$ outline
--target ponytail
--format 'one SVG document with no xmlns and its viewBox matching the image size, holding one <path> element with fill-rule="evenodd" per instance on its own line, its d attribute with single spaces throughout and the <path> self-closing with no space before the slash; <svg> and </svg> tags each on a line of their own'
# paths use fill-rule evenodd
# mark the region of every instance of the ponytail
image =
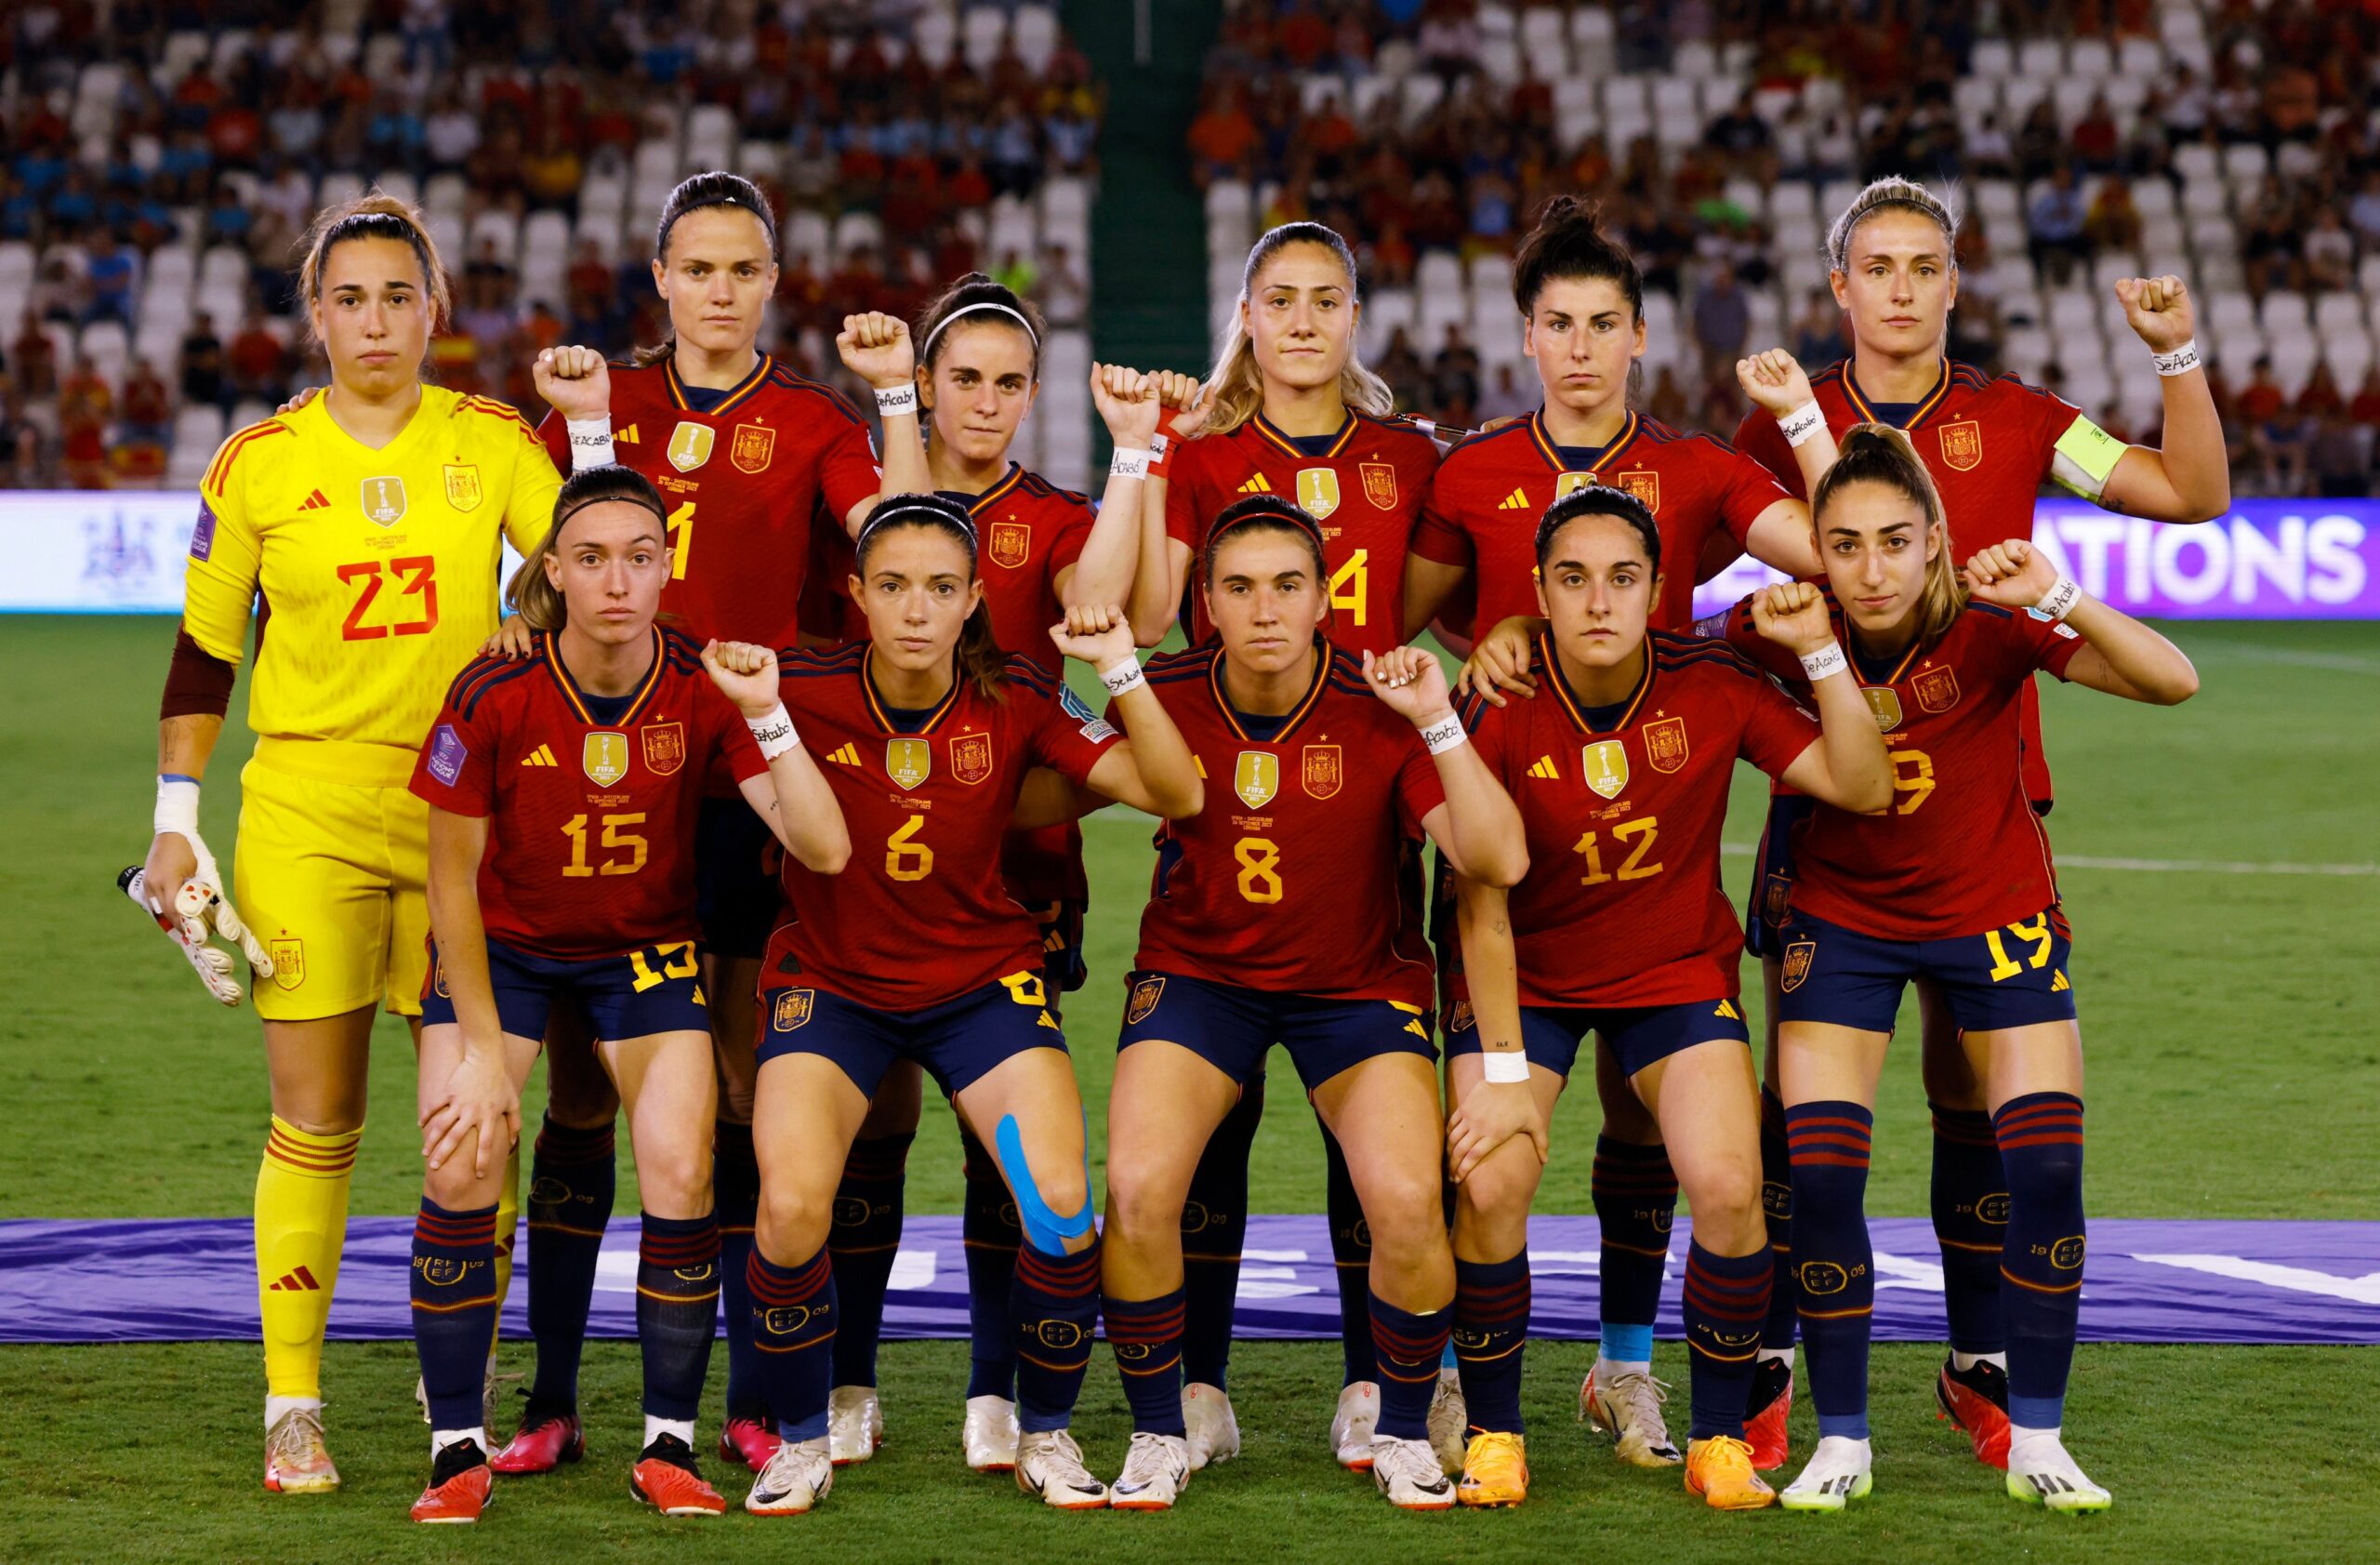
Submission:
<svg viewBox="0 0 2380 1565">
<path fill-rule="evenodd" d="M 976 531 L 972 516 L 963 507 L 938 495 L 906 494 L 885 497 L 864 518 L 854 543 L 855 573 L 865 578 L 866 562 L 879 540 L 894 532 L 911 528 L 938 531 L 957 540 L 966 552 L 970 582 L 978 580 Z M 1005 656 L 993 632 L 987 598 L 980 602 L 962 625 L 954 651 L 956 678 L 971 683 L 987 700 L 1005 702 Z"/>
<path fill-rule="evenodd" d="M 1239 428 L 1263 410 L 1263 382 L 1242 316 L 1263 268 L 1283 249 L 1294 244 L 1315 244 L 1331 251 L 1344 271 L 1351 298 L 1357 293 L 1358 279 L 1355 260 L 1344 239 L 1329 227 L 1312 221 L 1298 221 L 1277 226 L 1258 238 L 1248 256 L 1240 293 L 1208 381 L 1213 401 L 1202 434 L 1226 434 Z M 1362 365 L 1356 347 L 1351 339 L 1339 381 L 1342 401 L 1350 409 L 1383 418 L 1394 412 L 1395 397 L 1384 380 Z"/>
<path fill-rule="evenodd" d="M 1880 423 L 1867 422 L 1852 425 L 1838 440 L 1838 457 L 1819 481 L 1810 499 L 1814 531 L 1841 492 L 1852 484 L 1866 483 L 1884 484 L 1916 504 L 1924 515 L 1927 538 L 1938 544 L 1927 564 L 1918 605 L 1918 644 L 1929 648 L 1946 635 L 1967 606 L 1968 593 L 1953 558 L 1944 507 L 1933 479 L 1903 431 Z"/>
</svg>

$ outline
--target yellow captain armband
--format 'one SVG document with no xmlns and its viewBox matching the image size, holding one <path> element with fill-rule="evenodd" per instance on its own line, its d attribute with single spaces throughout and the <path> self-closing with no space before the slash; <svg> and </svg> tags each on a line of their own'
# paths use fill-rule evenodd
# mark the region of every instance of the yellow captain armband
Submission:
<svg viewBox="0 0 2380 1565">
<path fill-rule="evenodd" d="M 2111 473 L 2130 446 L 2108 433 L 2084 416 L 2078 416 L 2056 444 L 2050 479 L 2061 487 L 2086 500 L 2098 500 Z"/>
</svg>

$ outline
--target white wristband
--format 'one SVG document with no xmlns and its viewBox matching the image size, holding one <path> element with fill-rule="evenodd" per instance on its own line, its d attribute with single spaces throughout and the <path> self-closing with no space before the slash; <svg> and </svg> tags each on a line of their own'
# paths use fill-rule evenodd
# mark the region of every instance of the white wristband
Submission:
<svg viewBox="0 0 2380 1565">
<path fill-rule="evenodd" d="M 1790 446 L 1798 447 L 1824 430 L 1826 426 L 1825 417 L 1818 404 L 1814 399 L 1789 413 L 1778 417 L 1778 423 Z"/>
<path fill-rule="evenodd" d="M 575 471 L 614 463 L 615 458 L 611 421 L 607 414 L 600 418 L 566 420 L 572 469 Z"/>
<path fill-rule="evenodd" d="M 1131 479 L 1144 479 L 1148 476 L 1154 450 L 1117 447 L 1112 451 L 1109 476 Z"/>
<path fill-rule="evenodd" d="M 1814 685 L 1822 679 L 1848 671 L 1848 659 L 1838 643 L 1831 642 L 1818 651 L 1799 655 L 1807 680 Z"/>
<path fill-rule="evenodd" d="M 1136 658 L 1128 658 L 1100 671 L 1100 676 L 1110 697 L 1118 697 L 1134 690 L 1144 688 L 1146 683 L 1142 665 Z"/>
<path fill-rule="evenodd" d="M 1482 1058 L 1484 1080 L 1491 1083 L 1527 1083 L 1529 1079 L 1529 1066 L 1525 1053 L 1521 1048 L 1504 1051 L 1483 1050 Z"/>
<path fill-rule="evenodd" d="M 1420 733 L 1430 754 L 1436 756 L 1468 742 L 1468 736 L 1459 716 L 1450 715 L 1437 723 L 1422 728 Z"/>
<path fill-rule="evenodd" d="M 906 382 L 897 387 L 875 389 L 874 395 L 879 415 L 886 418 L 916 414 L 919 404 L 917 389 L 913 382 Z"/>
<path fill-rule="evenodd" d="M 2070 578 L 2060 577 L 2034 605 L 2035 612 L 2054 621 L 2063 621 L 2079 602 L 2082 594 L 2081 587 Z"/>
<path fill-rule="evenodd" d="M 194 779 L 181 775 L 161 775 L 157 780 L 157 789 L 152 820 L 152 832 L 158 834 L 170 832 L 181 834 L 195 843 L 198 839 L 200 784 Z"/>
<path fill-rule="evenodd" d="M 764 760 L 770 762 L 798 747 L 799 741 L 794 726 L 784 705 L 780 702 L 768 713 L 760 719 L 747 718 L 747 723 Z"/>
<path fill-rule="evenodd" d="M 2169 353 L 2152 353 L 2152 365 L 2160 377 L 2172 377 L 2181 375 L 2201 367 L 2202 360 L 2195 340 L 2191 338 Z"/>
</svg>

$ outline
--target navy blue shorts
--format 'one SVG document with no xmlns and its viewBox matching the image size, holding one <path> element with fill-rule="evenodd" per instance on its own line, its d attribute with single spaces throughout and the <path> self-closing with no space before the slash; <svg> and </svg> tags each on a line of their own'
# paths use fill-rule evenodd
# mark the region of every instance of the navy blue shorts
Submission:
<svg viewBox="0 0 2380 1565">
<path fill-rule="evenodd" d="M 1031 910 L 1042 936 L 1044 983 L 1051 997 L 1053 1014 L 1060 1011 L 1054 997 L 1081 988 L 1088 978 L 1083 947 L 1088 901 L 1071 898 L 1034 906 Z"/>
<path fill-rule="evenodd" d="M 557 1003 L 575 1004 L 587 1018 L 595 1039 L 611 1041 L 674 1031 L 710 1032 L 710 1019 L 697 976 L 697 952 L 694 942 L 678 942 L 609 957 L 570 961 L 537 957 L 491 939 L 487 943 L 490 976 L 500 1024 L 506 1033 L 543 1041 L 550 1012 Z M 457 1019 L 433 940 L 431 967 L 422 996 L 424 1026 L 456 1023 Z"/>
<path fill-rule="evenodd" d="M 1384 1000 L 1347 1000 L 1263 991 L 1219 984 L 1183 975 L 1144 970 L 1128 974 L 1128 1000 L 1118 1051 L 1146 1040 L 1167 1041 L 1189 1049 L 1243 1085 L 1263 1077 L 1265 1055 L 1276 1041 L 1285 1046 L 1308 1093 L 1345 1069 L 1383 1054 L 1410 1052 L 1435 1063 L 1437 1054 L 1421 1009 Z"/>
<path fill-rule="evenodd" d="M 1523 1049 L 1530 1064 L 1569 1077 L 1586 1033 L 1597 1033 L 1629 1077 L 1671 1055 L 1699 1043 L 1723 1039 L 1749 1044 L 1749 1034 L 1737 1001 L 1730 996 L 1712 1000 L 1633 1008 L 1567 1008 L 1523 1006 L 1520 1011 Z M 1457 1002 L 1448 1020 L 1447 1051 L 1449 1058 L 1482 1052 L 1478 1031 L 1467 1002 Z"/>
<path fill-rule="evenodd" d="M 1790 918 L 1793 868 L 1791 840 L 1794 827 L 1816 809 L 1816 801 L 1804 794 L 1771 796 L 1767 820 L 1756 856 L 1743 921 L 1746 950 L 1762 959 L 1781 959 L 1783 947 L 1777 935 Z"/>
<path fill-rule="evenodd" d="M 779 848 L 770 829 L 741 797 L 704 799 L 697 820 L 695 855 L 697 909 L 706 950 L 718 956 L 757 960 L 761 956 L 783 905 L 774 867 Z"/>
<path fill-rule="evenodd" d="M 1778 1020 L 1826 1023 L 1873 1032 L 1892 1031 L 1905 988 L 1912 979 L 1931 979 L 1943 994 L 1954 1022 L 1963 1031 L 1996 1030 L 2078 1017 L 2069 971 L 2071 932 L 2056 906 L 2030 921 L 1973 935 L 1925 941 L 1895 941 L 1870 935 L 1806 915 L 1796 915 L 1779 934 L 1784 961 Z"/>
<path fill-rule="evenodd" d="M 896 1060 L 914 1060 L 929 1073 L 946 1095 L 958 1094 L 1012 1056 L 1034 1048 L 1067 1049 L 1062 1028 L 1048 1006 L 1044 978 L 1029 969 L 1007 976 L 947 1001 L 905 1014 L 880 1010 L 822 988 L 769 987 L 760 992 L 763 1023 L 755 1050 L 760 1065 L 790 1053 L 818 1054 L 836 1062 L 862 1093 L 871 1097 Z"/>
</svg>

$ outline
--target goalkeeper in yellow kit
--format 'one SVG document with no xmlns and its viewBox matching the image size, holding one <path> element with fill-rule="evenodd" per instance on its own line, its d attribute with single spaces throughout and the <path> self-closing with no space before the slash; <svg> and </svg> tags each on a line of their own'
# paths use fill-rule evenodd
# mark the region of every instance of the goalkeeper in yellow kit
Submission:
<svg viewBox="0 0 2380 1565">
<path fill-rule="evenodd" d="M 420 383 L 425 350 L 448 303 L 448 283 L 424 221 L 409 204 L 377 193 L 320 214 L 309 238 L 298 286 L 332 374 L 328 395 L 231 434 L 206 471 L 187 572 L 185 615 L 162 702 L 155 833 L 144 868 L 149 897 L 245 940 L 268 1053 L 272 1115 L 256 1196 L 256 1245 L 268 1386 L 266 1489 L 283 1493 L 329 1491 L 339 1481 L 323 1439 L 319 1373 L 323 1335 L 344 1238 L 350 1175 L 364 1120 L 367 1051 L 377 1005 L 417 1022 L 426 962 L 426 812 L 406 783 L 446 683 L 496 628 L 502 539 L 527 553 L 546 532 L 561 480 L 545 447 L 511 406 Z M 247 708 L 256 750 L 241 775 L 242 808 L 230 898 L 197 827 L 199 782 L 219 734 L 254 608 L 257 650 Z M 607 406 L 602 372 L 559 386 L 540 364 L 539 391 L 568 405 Z"/>
</svg>

